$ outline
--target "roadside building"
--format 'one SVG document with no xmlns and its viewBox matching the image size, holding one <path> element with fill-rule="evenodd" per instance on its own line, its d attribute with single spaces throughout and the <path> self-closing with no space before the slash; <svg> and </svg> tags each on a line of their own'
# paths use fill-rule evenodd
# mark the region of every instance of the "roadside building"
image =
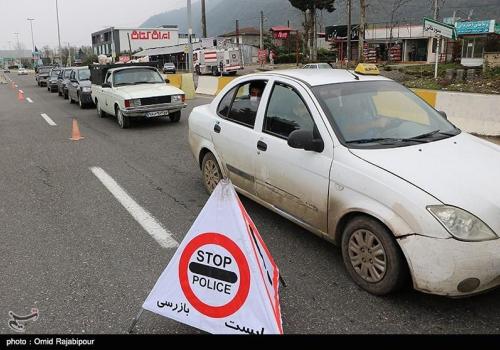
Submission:
<svg viewBox="0 0 500 350">
<path fill-rule="evenodd" d="M 260 46 L 260 30 L 253 27 L 244 27 L 239 30 L 239 34 L 237 35 L 236 31 L 229 32 L 220 36 L 222 37 L 230 39 L 232 43 L 237 44 L 244 45 L 248 45 L 258 47 Z"/>
<path fill-rule="evenodd" d="M 113 57 L 117 62 L 121 55 L 126 55 L 149 49 L 178 46 L 188 43 L 188 34 L 179 34 L 177 25 L 165 25 L 158 28 L 120 28 L 110 27 L 97 32 L 92 33 L 92 46 L 94 54 L 98 55 L 102 54 Z M 192 41 L 196 41 L 194 37 Z"/>
<path fill-rule="evenodd" d="M 485 52 L 500 51 L 498 48 L 500 41 L 500 25 L 496 25 L 495 20 L 485 20 L 483 21 L 478 21 L 456 22 L 455 25 L 457 36 L 462 40 L 462 54 L 460 63 L 465 66 L 473 67 L 478 66 L 482 66 L 484 62 L 484 56 Z"/>
<path fill-rule="evenodd" d="M 423 23 L 373 23 L 366 25 L 365 32 L 365 38 L 364 55 L 367 60 L 371 62 L 389 61 L 394 62 L 417 62 L 430 63 L 435 62 L 435 56 L 437 41 L 431 37 L 430 33 L 424 32 Z M 347 25 L 326 26 L 326 35 L 327 41 L 331 43 L 332 48 L 337 51 L 337 55 L 340 60 L 345 60 L 347 56 Z M 351 31 L 351 52 L 352 60 L 358 60 L 359 56 L 358 48 L 359 34 L 359 25 L 353 24 Z M 451 50 L 453 42 L 443 37 L 441 44 L 440 62 L 444 62 L 451 59 Z"/>
</svg>

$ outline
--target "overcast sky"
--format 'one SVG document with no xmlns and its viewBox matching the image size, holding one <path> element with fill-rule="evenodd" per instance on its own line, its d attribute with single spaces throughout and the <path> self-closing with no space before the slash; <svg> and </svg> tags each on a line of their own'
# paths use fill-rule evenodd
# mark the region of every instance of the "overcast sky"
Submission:
<svg viewBox="0 0 500 350">
<path fill-rule="evenodd" d="M 110 26 L 123 27 L 134 27 L 138 26 L 151 16 L 165 11 L 186 6 L 187 0 L 58 0 L 61 35 L 62 45 L 68 45 L 68 41 L 72 46 L 91 45 L 91 33 Z M 28 18 L 34 18 L 33 27 L 35 44 L 39 49 L 45 45 L 54 47 L 58 46 L 56 11 L 56 0 L 0 0 L 0 49 L 9 49 L 9 40 L 13 49 L 17 40 L 14 33 L 18 32 L 20 42 L 24 44 L 26 49 L 31 49 L 31 32 Z"/>
</svg>

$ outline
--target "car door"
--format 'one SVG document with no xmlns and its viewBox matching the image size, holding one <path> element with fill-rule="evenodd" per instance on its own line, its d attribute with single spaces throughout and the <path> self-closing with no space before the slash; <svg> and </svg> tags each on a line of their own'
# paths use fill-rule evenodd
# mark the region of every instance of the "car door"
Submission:
<svg viewBox="0 0 500 350">
<path fill-rule="evenodd" d="M 319 231 L 327 233 L 327 225 L 329 179 L 330 171 L 333 160 L 333 143 L 329 133 L 314 102 L 305 87 L 294 81 L 282 78 L 273 81 L 273 85 L 261 125 L 258 141 L 260 145 L 256 159 L 256 188 L 257 196 L 283 212 Z M 323 151 L 318 152 L 292 148 L 288 145 L 288 138 L 291 132 L 297 130 L 310 131 L 317 138 L 322 138 L 324 145 Z"/>
<path fill-rule="evenodd" d="M 226 170 L 229 177 L 235 186 L 251 194 L 255 194 L 255 179 L 254 175 L 255 169 L 256 146 L 258 141 L 259 132 L 255 130 L 255 122 L 258 112 L 262 107 L 261 98 L 266 86 L 266 80 L 257 79 L 243 82 L 232 89 L 223 97 L 217 108 L 217 116 L 212 134 L 212 140 Z M 255 86 L 259 86 L 261 92 L 254 95 L 256 96 L 251 96 L 252 90 L 255 90 Z"/>
<path fill-rule="evenodd" d="M 112 96 L 112 88 L 109 87 L 105 88 L 101 86 L 100 88 L 101 90 L 101 95 L 103 99 L 103 103 L 101 108 L 106 112 L 113 115 L 116 113 L 113 109 Z M 106 74 L 105 83 L 111 84 L 109 85 L 112 86 L 112 80 L 113 76 L 111 71 Z"/>
<path fill-rule="evenodd" d="M 78 84 L 76 76 L 76 72 L 74 69 L 71 73 L 69 80 L 68 87 L 68 94 L 70 98 L 70 99 L 77 100 L 77 94 Z"/>
</svg>

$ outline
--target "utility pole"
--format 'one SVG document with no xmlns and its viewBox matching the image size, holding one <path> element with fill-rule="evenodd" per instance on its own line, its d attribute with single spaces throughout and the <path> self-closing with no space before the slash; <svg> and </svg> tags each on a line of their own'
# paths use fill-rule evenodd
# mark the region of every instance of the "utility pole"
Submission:
<svg viewBox="0 0 500 350">
<path fill-rule="evenodd" d="M 316 2 L 314 2 L 313 5 L 312 17 L 313 19 L 313 41 L 312 45 L 313 49 L 313 61 L 317 61 L 317 27 L 316 8 Z"/>
<path fill-rule="evenodd" d="M 191 0 L 187 0 L 187 6 L 188 26 L 188 43 L 189 49 L 188 64 L 188 68 L 189 72 L 193 73 L 193 64 L 192 60 L 193 54 L 192 36 L 193 32 L 192 25 L 192 17 Z"/>
<path fill-rule="evenodd" d="M 206 14 L 206 7 L 205 0 L 201 0 L 201 5 L 202 15 L 201 13 L 202 29 L 203 37 L 206 38 L 207 38 L 207 33 Z"/>
<path fill-rule="evenodd" d="M 264 22 L 264 16 L 263 11 L 260 11 L 260 49 L 263 50 L 264 48 L 263 40 Z"/>
<path fill-rule="evenodd" d="M 434 13 L 433 17 L 435 21 L 436 19 L 437 21 L 439 12 L 438 4 L 438 0 L 434 0 L 434 6 L 433 4 L 434 9 Z"/>
<path fill-rule="evenodd" d="M 347 38 L 347 61 L 349 62 L 351 59 L 351 9 L 352 5 L 351 0 L 348 0 L 347 3 L 348 15 L 348 19 Z"/>
<path fill-rule="evenodd" d="M 436 56 L 435 63 L 435 67 L 434 78 L 437 79 L 438 75 L 438 67 L 440 52 L 440 50 L 441 36 L 439 35 L 438 34 L 435 40 L 437 40 L 435 56 Z M 438 0 L 434 0 L 434 20 L 436 20 L 437 22 L 438 16 L 438 11 L 439 13 L 438 4 Z"/>
<path fill-rule="evenodd" d="M 21 57 L 19 56 L 22 56 L 20 50 L 21 50 L 19 41 L 19 37 L 20 33 L 16 33 L 12 33 L 16 36 L 16 57 L 20 62 Z"/>
<path fill-rule="evenodd" d="M 365 33 L 366 11 L 366 1 L 364 0 L 360 0 L 360 16 L 359 35 L 358 48 L 359 60 L 360 62 L 364 62 L 365 57 L 364 56 L 364 39 Z"/>
<path fill-rule="evenodd" d="M 57 19 L 58 35 L 59 53 L 59 58 L 61 65 L 62 63 L 62 54 L 61 56 L 62 51 L 61 44 L 60 27 L 59 19 L 58 4 L 58 0 L 56 0 L 56 13 Z"/>
<path fill-rule="evenodd" d="M 31 28 L 32 44 L 33 52 L 35 52 L 34 36 L 33 31 L 33 27 L 32 22 L 36 19 L 31 18 L 27 18 L 27 19 L 30 23 Z"/>
<path fill-rule="evenodd" d="M 236 43 L 239 48 L 240 41 L 239 38 L 240 37 L 239 24 L 239 20 L 237 20 L 235 21 L 236 29 L 235 33 L 236 37 Z"/>
</svg>

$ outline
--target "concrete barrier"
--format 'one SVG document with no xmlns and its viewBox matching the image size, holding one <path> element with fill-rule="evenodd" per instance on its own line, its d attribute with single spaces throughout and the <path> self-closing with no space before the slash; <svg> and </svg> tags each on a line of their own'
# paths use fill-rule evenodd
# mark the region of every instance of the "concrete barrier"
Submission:
<svg viewBox="0 0 500 350">
<path fill-rule="evenodd" d="M 180 87 L 185 93 L 186 99 L 194 99 L 195 97 L 195 92 L 193 74 L 191 73 L 181 74 L 181 87 Z"/>
<path fill-rule="evenodd" d="M 233 80 L 236 78 L 234 77 L 219 77 L 218 80 L 218 85 L 216 93 L 217 94 L 228 84 Z"/>
<path fill-rule="evenodd" d="M 169 84 L 178 88 L 181 88 L 182 84 L 182 75 L 180 74 L 166 74 L 165 73 L 164 78 L 169 80 L 170 81 Z"/>
<path fill-rule="evenodd" d="M 413 89 L 413 91 L 437 110 L 445 112 L 451 122 L 464 131 L 477 134 L 489 136 L 500 136 L 500 95 L 496 95 L 469 93 Z"/>
<path fill-rule="evenodd" d="M 200 76 L 198 79 L 198 83 L 196 91 L 197 94 L 214 95 L 216 95 L 218 88 L 218 77 L 206 76 Z"/>
</svg>

